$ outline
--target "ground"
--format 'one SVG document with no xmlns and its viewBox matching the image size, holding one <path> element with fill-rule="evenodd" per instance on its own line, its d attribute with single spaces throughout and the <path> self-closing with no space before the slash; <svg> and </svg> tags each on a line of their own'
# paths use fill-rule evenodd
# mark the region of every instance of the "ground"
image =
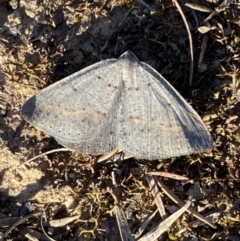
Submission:
<svg viewBox="0 0 240 241">
<path fill-rule="evenodd" d="M 151 162 L 144 160 L 127 159 L 114 168 L 118 170 L 117 181 L 119 188 L 118 199 L 127 217 L 132 234 L 137 232 L 144 219 L 156 209 L 154 201 L 141 168 L 147 165 L 150 170 L 160 170 L 179 174 L 191 179 L 187 182 L 164 179 L 165 183 L 185 202 L 193 195 L 193 207 L 204 216 L 212 214 L 217 228 L 213 229 L 207 225 L 194 227 L 189 224 L 196 219 L 187 213 L 181 216 L 159 240 L 240 240 L 240 164 L 239 160 L 240 144 L 239 112 L 240 108 L 239 78 L 240 40 L 240 5 L 233 1 L 219 2 L 193 1 L 202 7 L 184 6 L 185 2 L 179 2 L 189 25 L 193 41 L 194 60 L 192 85 L 189 84 L 190 62 L 190 51 L 189 38 L 182 19 L 175 5 L 170 1 L 121 1 L 109 0 L 83 1 L 73 0 L 65 1 L 31 0 L 9 1 L 0 1 L 0 141 L 1 145 L 0 156 L 1 181 L 0 186 L 0 236 L 21 217 L 27 217 L 25 221 L 14 227 L 4 240 L 45 240 L 39 217 L 43 216 L 43 225 L 47 234 L 56 240 L 121 240 L 113 210 L 115 203 L 111 172 L 113 168 L 112 162 L 106 162 L 93 165 L 96 157 L 70 152 L 60 152 L 40 157 L 36 160 L 20 166 L 23 162 L 37 155 L 59 147 L 56 141 L 23 120 L 20 114 L 21 107 L 26 100 L 43 88 L 87 66 L 107 58 L 117 58 L 127 50 L 133 51 L 139 59 L 151 65 L 171 83 L 193 107 L 203 119 L 213 138 L 214 143 L 213 150 L 205 153 Z M 51 226 L 46 221 L 66 218 L 64 217 L 78 217 L 71 222 L 64 223 L 61 227 Z M 171 200 L 163 195 L 163 200 L 169 215 L 178 208 Z M 156 216 L 148 230 L 160 222 L 160 218 Z M 212 9 L 210 13 L 203 12 L 203 7 Z M 213 12 L 206 25 L 202 22 Z M 203 44 L 205 40 L 206 49 L 205 54 Z"/>
</svg>

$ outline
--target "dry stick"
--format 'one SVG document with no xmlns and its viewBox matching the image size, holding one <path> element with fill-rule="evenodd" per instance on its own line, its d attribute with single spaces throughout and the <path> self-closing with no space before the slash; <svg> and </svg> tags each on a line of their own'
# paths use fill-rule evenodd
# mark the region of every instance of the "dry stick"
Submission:
<svg viewBox="0 0 240 241">
<path fill-rule="evenodd" d="M 185 203 L 179 198 L 170 190 L 169 189 L 160 179 L 155 178 L 158 184 L 164 192 L 172 201 L 181 206 L 185 205 Z M 193 209 L 192 208 L 188 208 L 187 211 L 195 217 L 203 222 L 207 224 L 213 228 L 216 229 L 216 227 L 212 222 L 208 220 L 200 214 Z"/>
<path fill-rule="evenodd" d="M 175 5 L 179 12 L 182 18 L 186 28 L 188 34 L 190 49 L 190 64 L 189 79 L 189 83 L 190 87 L 192 85 L 193 73 L 193 63 L 194 59 L 193 52 L 193 43 L 191 33 L 189 27 L 189 26 L 182 10 L 180 6 L 177 1 L 178 0 L 172 0 L 172 1 Z"/>
</svg>

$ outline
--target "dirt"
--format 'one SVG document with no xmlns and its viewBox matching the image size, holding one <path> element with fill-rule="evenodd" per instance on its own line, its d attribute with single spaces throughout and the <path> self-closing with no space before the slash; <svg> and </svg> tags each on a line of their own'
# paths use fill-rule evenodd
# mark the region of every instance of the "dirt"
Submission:
<svg viewBox="0 0 240 241">
<path fill-rule="evenodd" d="M 211 152 L 153 162 L 133 160 L 125 160 L 116 168 L 121 171 L 117 178 L 121 191 L 119 195 L 124 211 L 133 205 L 133 213 L 128 222 L 133 233 L 137 231 L 145 217 L 155 210 L 154 201 L 142 172 L 133 173 L 133 168 L 139 168 L 139 164 L 146 165 L 153 170 L 159 169 L 190 177 L 191 181 L 184 183 L 180 181 L 166 181 L 170 188 L 180 195 L 183 201 L 188 200 L 189 190 L 196 188 L 199 195 L 194 200 L 195 208 L 205 216 L 209 214 L 217 214 L 215 219 L 216 229 L 210 228 L 206 225 L 193 228 L 188 225 L 195 219 L 187 213 L 174 224 L 170 231 L 158 240 L 239 240 L 240 218 L 239 214 L 240 200 L 240 161 L 239 94 L 240 42 L 239 5 L 233 2 L 227 6 L 223 5 L 208 22 L 212 29 L 207 32 L 208 40 L 203 60 L 204 68 L 198 69 L 203 35 L 196 28 L 210 13 L 191 10 L 180 3 L 188 21 L 193 39 L 194 55 L 194 66 L 193 85 L 189 86 L 188 80 L 189 72 L 190 51 L 188 35 L 182 19 L 176 7 L 170 1 L 120 1 L 108 0 L 82 1 L 72 0 L 67 1 L 23 0 L 19 1 L 0 1 L 0 160 L 1 179 L 0 186 L 0 218 L 24 216 L 45 208 L 48 220 L 78 215 L 79 219 L 60 228 L 50 228 L 46 225 L 46 232 L 56 240 L 120 240 L 115 215 L 110 211 L 115 207 L 112 191 L 112 162 L 94 165 L 95 156 L 64 152 L 46 155 L 24 165 L 19 165 L 38 154 L 60 147 L 53 139 L 25 122 L 20 115 L 21 107 L 26 100 L 43 88 L 85 67 L 104 59 L 118 57 L 127 50 L 132 50 L 140 60 L 149 64 L 164 76 L 184 97 L 202 117 L 214 140 L 214 146 Z M 41 237 L 33 235 L 38 240 L 46 240 L 41 230 L 39 218 L 32 218 L 14 229 L 5 240 L 34 240 L 25 234 L 31 231 L 24 232 L 26 227 L 39 232 Z M 218 6 L 219 2 L 194 2 L 213 9 Z M 0 234 L 3 234 L 12 223 L 5 225 L 1 224 Z M 166 206 L 173 208 L 174 204 L 164 196 Z M 28 206 L 29 202 L 33 206 L 33 210 Z M 156 218 L 155 224 L 161 220 Z"/>
</svg>

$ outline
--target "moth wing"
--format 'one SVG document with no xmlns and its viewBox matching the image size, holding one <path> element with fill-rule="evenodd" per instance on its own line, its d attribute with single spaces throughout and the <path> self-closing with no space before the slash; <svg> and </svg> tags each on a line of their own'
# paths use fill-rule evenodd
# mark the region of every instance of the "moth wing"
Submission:
<svg viewBox="0 0 240 241">
<path fill-rule="evenodd" d="M 22 109 L 22 115 L 24 119 L 55 138 L 61 144 L 71 149 L 80 151 L 86 153 L 97 155 L 110 151 L 116 147 L 116 110 L 119 103 L 120 94 L 122 89 L 118 74 L 119 72 L 119 65 L 117 59 L 109 59 L 90 66 L 47 87 L 31 98 L 25 103 Z"/>
<path fill-rule="evenodd" d="M 126 63 L 127 67 L 123 68 L 123 80 L 125 84 L 123 92 L 123 100 L 129 101 L 122 101 L 120 106 L 119 113 L 120 119 L 118 129 L 119 140 L 118 145 L 123 148 L 126 152 L 130 153 L 135 157 L 141 159 L 158 159 L 190 154 L 207 150 L 212 148 L 212 140 L 210 135 L 201 119 L 193 109 L 167 81 L 150 66 L 135 59 L 131 56 L 125 56 L 130 59 Z"/>
</svg>

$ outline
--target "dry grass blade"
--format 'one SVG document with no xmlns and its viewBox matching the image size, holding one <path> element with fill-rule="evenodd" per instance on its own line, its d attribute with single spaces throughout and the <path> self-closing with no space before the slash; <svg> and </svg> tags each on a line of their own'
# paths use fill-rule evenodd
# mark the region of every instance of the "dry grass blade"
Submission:
<svg viewBox="0 0 240 241">
<path fill-rule="evenodd" d="M 134 241 L 134 240 L 131 233 L 127 220 L 123 211 L 121 207 L 119 207 L 118 203 L 118 199 L 112 191 L 111 193 L 115 201 L 115 205 L 114 209 L 117 221 L 118 227 L 120 233 L 121 239 L 123 241 Z M 113 170 L 112 173 L 112 179 L 114 191 L 115 192 L 117 191 L 117 184 L 115 176 L 115 172 Z"/>
<path fill-rule="evenodd" d="M 190 87 L 192 85 L 193 73 L 193 64 L 194 60 L 193 51 L 193 43 L 191 34 L 188 23 L 187 22 L 186 18 L 180 6 L 177 1 L 178 0 L 172 0 L 173 4 L 174 3 L 178 10 L 182 18 L 186 28 L 188 34 L 190 49 L 190 66 L 189 79 L 189 83 Z"/>
<path fill-rule="evenodd" d="M 220 218 L 220 216 L 223 214 L 220 212 L 217 212 L 210 214 L 205 217 L 206 218 L 209 220 L 212 220 Z M 196 220 L 190 223 L 191 228 L 192 227 L 195 228 L 201 226 L 205 225 L 204 224 L 203 222 L 199 220 Z"/>
<path fill-rule="evenodd" d="M 115 208 L 115 212 L 118 226 L 121 238 L 122 241 L 134 241 L 134 240 L 131 233 L 130 229 L 128 225 L 127 220 L 124 213 L 122 209 L 116 205 Z"/>
<path fill-rule="evenodd" d="M 232 2 L 233 4 L 234 0 L 224 0 L 219 6 L 215 8 L 215 10 L 203 21 L 207 21 L 209 20 L 216 15 L 222 11 L 224 11 L 228 5 L 229 6 Z"/>
<path fill-rule="evenodd" d="M 17 168 L 15 170 L 21 166 L 31 162 L 31 161 L 35 160 L 40 157 L 44 155 L 47 155 L 52 153 L 65 151 L 69 151 L 69 149 L 65 148 L 58 148 L 60 149 L 56 149 L 49 151 L 46 152 L 32 158 L 24 162 L 17 166 Z"/>
<path fill-rule="evenodd" d="M 138 240 L 139 241 L 151 241 L 156 240 L 165 232 L 166 232 L 173 223 L 188 209 L 190 205 L 190 201 L 189 201 L 180 209 L 169 217 L 163 221 L 156 227 L 150 232 L 148 233 Z"/>
<path fill-rule="evenodd" d="M 172 173 L 165 172 L 161 172 L 155 171 L 157 172 L 152 171 L 151 172 L 147 172 L 146 174 L 156 176 L 160 176 L 169 178 L 177 180 L 185 181 L 189 180 L 189 178 L 179 175 Z"/>
<path fill-rule="evenodd" d="M 70 223 L 78 219 L 80 217 L 78 216 L 75 216 L 71 217 L 67 217 L 65 218 L 52 220 L 48 222 L 51 227 L 61 227 L 65 226 Z"/>
<path fill-rule="evenodd" d="M 118 148 L 116 148 L 110 152 L 106 153 L 99 157 L 100 158 L 96 161 L 99 163 L 104 161 L 112 157 L 117 154 L 122 152 L 123 151 L 122 149 L 117 147 Z"/>
<path fill-rule="evenodd" d="M 151 215 L 147 218 L 139 229 L 138 231 L 134 236 L 135 239 L 138 239 L 142 234 L 148 225 L 155 216 L 157 214 L 158 210 L 157 208 Z"/>
<path fill-rule="evenodd" d="M 181 206 L 185 205 L 184 204 L 184 202 L 179 198 L 170 190 L 169 189 L 161 180 L 157 179 L 157 183 L 168 197 L 177 204 Z M 207 224 L 213 228 L 217 228 L 216 227 L 212 222 L 208 220 L 200 214 L 191 208 L 190 207 L 187 211 L 195 217 L 203 222 Z"/>
<path fill-rule="evenodd" d="M 146 178 L 151 191 L 154 198 L 159 211 L 160 215 L 164 221 L 165 218 L 166 220 L 166 214 L 164 206 L 162 200 L 159 190 L 159 189 L 155 180 L 151 175 L 146 175 Z"/>
<path fill-rule="evenodd" d="M 205 6 L 194 3 L 187 3 L 184 5 L 194 10 L 198 10 L 197 11 L 210 13 L 214 11 L 213 10 Z"/>
</svg>

